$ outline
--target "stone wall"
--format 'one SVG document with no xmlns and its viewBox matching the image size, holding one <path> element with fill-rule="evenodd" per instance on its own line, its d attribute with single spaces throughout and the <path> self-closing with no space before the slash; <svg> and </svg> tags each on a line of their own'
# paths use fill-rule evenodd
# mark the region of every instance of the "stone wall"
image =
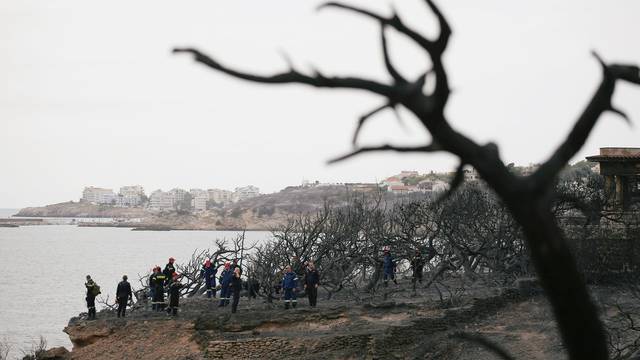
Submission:
<svg viewBox="0 0 640 360">
<path fill-rule="evenodd" d="M 640 227 L 614 223 L 603 222 L 599 225 L 575 226 L 566 226 L 565 231 L 568 240 L 574 252 L 579 266 L 589 280 L 599 280 L 623 274 L 640 273 Z"/>
</svg>

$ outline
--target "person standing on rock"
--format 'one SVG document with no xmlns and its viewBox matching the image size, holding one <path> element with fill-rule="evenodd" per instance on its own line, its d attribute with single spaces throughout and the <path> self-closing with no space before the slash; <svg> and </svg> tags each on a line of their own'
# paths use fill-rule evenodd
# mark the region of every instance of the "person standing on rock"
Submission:
<svg viewBox="0 0 640 360">
<path fill-rule="evenodd" d="M 167 309 L 167 313 L 174 316 L 178 314 L 179 301 L 180 295 L 180 289 L 184 286 L 179 280 L 179 274 L 175 271 L 172 276 L 173 276 L 168 292 L 169 298 L 169 306 Z"/>
<path fill-rule="evenodd" d="M 230 286 L 233 293 L 232 313 L 236 313 L 238 304 L 239 303 L 240 293 L 242 288 L 241 271 L 240 267 L 235 267 L 233 275 Z"/>
<path fill-rule="evenodd" d="M 132 299 L 132 292 L 130 284 L 127 280 L 128 279 L 127 275 L 123 275 L 122 280 L 117 286 L 116 297 L 118 305 L 117 313 L 117 317 L 125 317 L 127 302 Z"/>
<path fill-rule="evenodd" d="M 100 292 L 100 288 L 92 279 L 89 274 L 88 276 L 87 274 L 85 286 L 87 290 L 86 297 L 85 299 L 87 304 L 88 312 L 88 320 L 96 319 L 95 298 Z"/>
<path fill-rule="evenodd" d="M 152 268 L 152 273 L 149 277 L 148 281 L 149 291 L 149 299 L 151 300 L 152 306 L 152 310 L 156 311 L 156 305 L 154 301 L 155 297 L 155 278 L 158 272 L 157 271 L 157 266 L 156 266 Z"/>
<path fill-rule="evenodd" d="M 176 272 L 174 264 L 175 260 L 172 256 L 171 258 L 170 256 L 169 261 L 164 268 L 163 273 L 166 278 L 166 283 L 165 285 L 169 283 L 173 278 L 173 274 Z"/>
<path fill-rule="evenodd" d="M 391 279 L 397 286 L 398 284 L 395 277 L 396 265 L 388 247 L 385 247 L 383 251 L 384 255 L 383 256 L 383 269 L 384 273 L 383 275 L 384 287 L 388 286 L 388 280 Z"/>
<path fill-rule="evenodd" d="M 294 271 L 293 273 L 292 266 L 288 265 L 285 272 L 284 276 L 282 280 L 282 287 L 284 290 L 284 295 L 285 309 L 289 309 L 291 303 L 294 309 L 297 304 L 297 295 L 296 297 L 298 277 Z"/>
<path fill-rule="evenodd" d="M 230 296 L 231 296 L 230 289 L 231 282 L 234 274 L 231 269 L 231 265 L 230 262 L 226 262 L 224 266 L 224 270 L 222 272 L 220 277 L 221 291 L 221 298 L 219 306 L 220 308 L 229 304 Z"/>
<path fill-rule="evenodd" d="M 315 267 L 314 261 L 308 261 L 307 268 L 305 274 L 304 284 L 304 288 L 308 296 L 310 306 L 315 307 L 317 303 L 317 291 L 319 284 L 319 274 Z"/>
<path fill-rule="evenodd" d="M 201 270 L 201 277 L 204 279 L 206 288 L 207 296 L 209 298 L 216 298 L 216 276 L 217 270 L 211 263 L 210 259 L 208 257 L 204 263 L 203 267 Z"/>
<path fill-rule="evenodd" d="M 166 276 L 161 271 L 161 267 L 157 266 L 156 274 L 154 278 L 154 284 L 155 288 L 154 293 L 155 291 L 153 302 L 156 311 L 161 311 L 165 308 L 164 295 L 164 285 L 167 281 Z"/>
</svg>

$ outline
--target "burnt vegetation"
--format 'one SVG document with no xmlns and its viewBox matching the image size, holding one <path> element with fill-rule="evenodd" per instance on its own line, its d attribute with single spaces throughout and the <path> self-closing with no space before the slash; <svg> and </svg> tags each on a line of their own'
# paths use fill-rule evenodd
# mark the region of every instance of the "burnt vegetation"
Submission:
<svg viewBox="0 0 640 360">
<path fill-rule="evenodd" d="M 385 83 L 365 78 L 324 75 L 318 71 L 309 75 L 292 68 L 285 72 L 266 76 L 235 70 L 194 48 L 176 48 L 173 52 L 191 55 L 200 63 L 216 71 L 247 81 L 270 84 L 303 84 L 321 88 L 346 88 L 366 91 L 382 98 L 382 104 L 360 118 L 353 138 L 354 150 L 331 161 L 339 161 L 367 152 L 380 151 L 415 152 L 422 153 L 445 152 L 458 156 L 460 163 L 449 193 L 455 193 L 463 182 L 462 169 L 467 164 L 476 169 L 486 183 L 495 193 L 519 225 L 535 271 L 551 304 L 566 349 L 572 359 L 608 359 L 607 337 L 596 307 L 579 272 L 574 258 L 553 213 L 555 186 L 559 173 L 583 145 L 603 112 L 614 112 L 627 119 L 626 115 L 612 105 L 611 99 L 618 82 L 640 84 L 640 69 L 634 65 L 608 63 L 594 53 L 602 69 L 602 80 L 585 109 L 579 116 L 567 137 L 532 175 L 520 177 L 511 173 L 500 157 L 497 144 L 492 143 L 480 144 L 455 129 L 444 115 L 450 92 L 447 72 L 443 59 L 452 31 L 445 17 L 432 0 L 424 0 L 436 18 L 441 30 L 436 38 L 428 38 L 409 28 L 397 14 L 385 16 L 360 8 L 333 2 L 323 5 L 321 9 L 336 9 L 353 12 L 377 22 L 380 26 L 380 37 L 384 62 L 391 81 Z M 358 134 L 363 124 L 384 109 L 403 107 L 413 114 L 432 136 L 432 143 L 408 147 L 389 144 L 371 147 L 361 147 L 357 145 Z M 391 28 L 413 41 L 430 61 L 431 65 L 418 79 L 406 79 L 392 63 L 388 51 L 386 34 Z M 466 267 L 481 268 L 477 263 L 497 266 L 479 255 L 467 260 L 459 258 L 462 246 L 457 245 L 458 239 L 451 239 L 451 245 L 439 250 Z M 470 251 L 486 246 L 497 254 L 512 251 L 513 245 L 498 243 L 485 244 L 481 239 L 468 247 Z M 391 229 L 388 223 L 376 221 L 373 213 L 369 226 L 370 232 L 385 235 Z M 298 251 L 317 252 L 324 256 L 326 250 L 307 245 L 303 243 L 294 245 Z M 358 237 L 366 248 L 375 249 L 380 245 L 371 239 Z M 423 90 L 427 82 L 432 83 L 433 92 L 427 93 Z M 375 260 L 369 259 L 368 268 L 375 267 Z"/>
</svg>

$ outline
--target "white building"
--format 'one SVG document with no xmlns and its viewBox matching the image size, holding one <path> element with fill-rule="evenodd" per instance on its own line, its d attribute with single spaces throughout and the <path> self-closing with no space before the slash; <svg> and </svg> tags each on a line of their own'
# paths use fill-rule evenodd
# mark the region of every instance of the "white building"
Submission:
<svg viewBox="0 0 640 360">
<path fill-rule="evenodd" d="M 164 192 L 160 189 L 151 193 L 149 203 L 149 207 L 153 209 L 160 210 L 174 210 L 174 196 L 169 192 Z"/>
<path fill-rule="evenodd" d="M 207 202 L 209 199 L 209 194 L 207 191 L 200 189 L 190 189 L 190 193 L 192 197 L 191 204 L 193 209 L 197 211 L 199 211 L 206 210 Z"/>
<path fill-rule="evenodd" d="M 175 188 L 167 192 L 173 196 L 174 205 L 178 204 L 179 203 L 184 200 L 185 196 L 188 192 L 186 190 L 178 188 Z"/>
<path fill-rule="evenodd" d="M 235 195 L 232 191 L 219 189 L 208 189 L 209 200 L 214 202 L 218 204 L 228 204 L 237 201 L 237 199 Z"/>
<path fill-rule="evenodd" d="M 119 195 L 117 201 L 117 205 L 125 207 L 138 206 L 142 203 L 142 198 L 144 195 L 144 188 L 139 185 L 134 185 L 132 186 L 127 186 L 121 187 L 119 191 Z"/>
<path fill-rule="evenodd" d="M 96 204 L 111 204 L 115 202 L 116 196 L 112 189 L 99 188 L 95 187 L 85 187 L 82 197 L 81 201 Z"/>
<path fill-rule="evenodd" d="M 251 185 L 247 185 L 249 186 L 241 187 L 237 187 L 235 190 L 235 194 L 239 202 L 240 201 L 245 200 L 250 198 L 255 197 L 260 195 L 259 188 Z"/>
</svg>

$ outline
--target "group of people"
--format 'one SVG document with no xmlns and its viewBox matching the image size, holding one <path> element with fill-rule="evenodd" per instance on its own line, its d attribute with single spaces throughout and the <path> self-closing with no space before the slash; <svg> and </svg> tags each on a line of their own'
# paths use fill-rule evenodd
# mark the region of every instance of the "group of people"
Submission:
<svg viewBox="0 0 640 360">
<path fill-rule="evenodd" d="M 435 256 L 435 250 L 431 246 L 427 250 L 427 256 L 426 260 L 422 255 L 422 253 L 419 248 L 415 250 L 415 254 L 411 257 L 410 262 L 412 273 L 412 283 L 415 290 L 416 282 L 422 283 L 423 277 L 423 271 L 425 264 Z M 395 275 L 396 271 L 396 262 L 391 254 L 389 247 L 385 247 L 383 250 L 382 266 L 383 270 L 383 283 L 386 288 L 388 285 L 388 281 L 391 280 L 398 286 Z"/>
<path fill-rule="evenodd" d="M 184 285 L 179 280 L 180 274 L 176 272 L 175 265 L 175 259 L 170 257 L 164 269 L 161 269 L 160 266 L 155 266 L 152 271 L 152 273 L 149 277 L 149 285 L 152 310 L 160 312 L 164 310 L 171 315 L 177 315 L 179 306 L 180 290 Z M 167 292 L 169 300 L 169 304 L 167 305 L 164 298 L 165 288 Z"/>
<path fill-rule="evenodd" d="M 207 257 L 202 266 L 200 276 L 204 281 L 207 298 L 216 298 L 216 293 L 220 289 L 219 307 L 227 307 L 231 302 L 231 312 L 236 313 L 243 284 L 242 279 L 242 270 L 236 259 L 224 263 L 224 267 L 218 277 L 218 266 Z M 302 286 L 312 308 L 316 306 L 320 276 L 313 261 L 303 263 L 295 256 L 291 265 L 287 265 L 282 275 L 282 279 L 273 287 L 277 295 L 283 290 L 284 306 L 285 310 L 297 306 L 297 297 L 300 287 L 300 276 L 304 276 Z M 180 281 L 180 274 L 176 273 L 175 260 L 172 256 L 163 270 L 158 266 L 154 267 L 148 283 L 150 291 L 151 306 L 153 311 L 165 311 L 171 315 L 177 315 L 179 305 L 180 291 L 184 286 Z M 125 317 L 127 303 L 132 301 L 132 290 L 125 274 L 116 289 L 117 317 Z M 382 265 L 384 287 L 388 286 L 388 280 L 393 281 L 397 286 L 396 275 L 396 265 L 389 248 L 385 247 L 383 251 Z M 85 284 L 87 291 L 86 299 L 88 311 L 88 319 L 95 319 L 96 315 L 95 304 L 95 298 L 100 292 L 100 287 L 87 275 Z M 422 282 L 422 273 L 426 261 L 422 256 L 420 250 L 416 249 L 414 256 L 409 260 L 414 274 L 412 281 L 415 289 L 416 282 Z M 246 286 L 250 296 L 255 298 L 260 284 L 253 279 L 249 279 Z M 165 301 L 165 290 L 168 295 L 168 307 Z"/>
</svg>

